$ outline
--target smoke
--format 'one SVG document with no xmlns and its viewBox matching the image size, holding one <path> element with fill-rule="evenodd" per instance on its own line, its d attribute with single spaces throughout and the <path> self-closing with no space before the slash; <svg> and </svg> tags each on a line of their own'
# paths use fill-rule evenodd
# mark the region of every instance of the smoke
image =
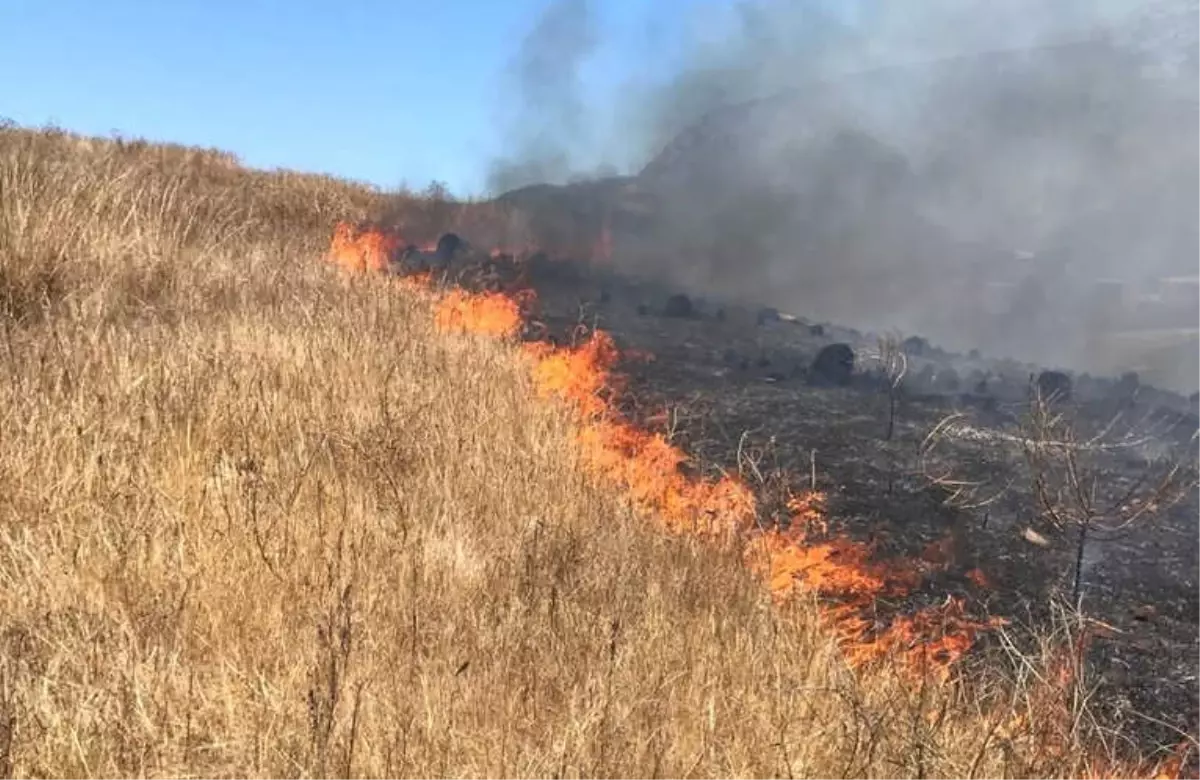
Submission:
<svg viewBox="0 0 1200 780">
<path fill-rule="evenodd" d="M 647 51 L 647 73 L 667 74 L 626 84 L 616 105 L 586 105 L 578 78 L 580 63 L 601 44 L 588 30 L 586 6 L 566 1 L 550 7 L 521 50 L 520 69 L 526 126 L 541 133 L 501 167 L 493 182 L 566 181 L 586 155 L 563 139 L 584 139 L 600 115 L 618 116 L 619 138 L 587 138 L 587 143 L 638 162 L 638 196 L 654 204 L 654 227 L 616 236 L 615 261 L 654 270 L 693 290 L 779 306 L 804 316 L 869 328 L 920 333 L 944 345 L 1094 372 L 1137 369 L 1157 382 L 1189 389 L 1196 385 L 1200 301 L 1194 287 L 1157 285 L 1159 276 L 1195 276 L 1200 253 L 1197 38 L 1200 13 L 1195 0 L 924 1 L 920 2 L 748 0 L 697 17 L 670 10 L 684 53 L 672 61 Z M 555 21 L 575 36 L 570 46 L 545 40 Z M 1122 279 L 1124 300 L 1115 303 L 1098 280 Z M 1127 338 L 1127 331 L 1157 329 L 1154 337 Z M 548 47 L 560 54 L 538 60 L 530 54 Z M 1183 299 L 1172 307 L 1155 297 Z"/>
<path fill-rule="evenodd" d="M 507 120 L 506 156 L 492 162 L 488 177 L 488 189 L 497 193 L 536 183 L 559 183 L 576 173 L 576 156 L 588 146 L 589 112 L 584 102 L 580 70 L 599 44 L 589 0 L 553 0 L 544 10 L 522 42 L 509 67 L 508 76 L 512 90 L 504 90 L 505 106 L 511 113 Z"/>
</svg>

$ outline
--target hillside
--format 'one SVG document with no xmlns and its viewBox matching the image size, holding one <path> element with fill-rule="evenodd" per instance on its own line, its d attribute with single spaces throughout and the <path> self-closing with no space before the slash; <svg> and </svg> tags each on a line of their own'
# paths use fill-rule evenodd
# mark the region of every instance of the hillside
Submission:
<svg viewBox="0 0 1200 780">
<path fill-rule="evenodd" d="M 380 193 L 326 177 L 246 170 L 222 153 L 0 128 L 0 411 L 0 776 L 141 775 L 346 776 L 658 776 L 1123 776 L 1152 773 L 1165 752 L 1116 740 L 1083 716 L 1084 671 L 1063 663 L 1062 636 L 1049 633 L 949 680 L 918 674 L 886 653 L 860 668 L 824 626 L 825 613 L 810 596 L 773 601 L 736 546 L 713 546 L 686 534 L 664 534 L 654 512 L 594 477 L 569 410 L 540 399 L 527 354 L 510 343 L 440 330 L 446 300 L 435 288 L 340 273 L 323 260 L 340 221 L 384 220 L 420 243 L 451 227 L 472 237 L 512 235 L 511 215 L 496 207 Z"/>
</svg>

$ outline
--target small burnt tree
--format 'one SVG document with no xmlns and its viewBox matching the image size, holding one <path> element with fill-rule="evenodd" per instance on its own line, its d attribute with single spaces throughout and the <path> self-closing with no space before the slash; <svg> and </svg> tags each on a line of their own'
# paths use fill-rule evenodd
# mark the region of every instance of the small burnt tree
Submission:
<svg viewBox="0 0 1200 780">
<path fill-rule="evenodd" d="M 904 378 L 908 370 L 908 358 L 903 345 L 896 336 L 888 335 L 879 338 L 877 342 L 877 351 L 872 356 L 878 364 L 878 376 L 887 394 L 888 410 L 884 439 L 890 441 L 894 435 L 899 391 Z"/>
<path fill-rule="evenodd" d="M 1197 472 L 1194 454 L 1197 432 L 1164 453 L 1148 457 L 1135 456 L 1136 450 L 1152 442 L 1163 442 L 1161 437 L 1129 431 L 1118 433 L 1120 418 L 1115 418 L 1092 434 L 1084 436 L 1061 399 L 1045 396 L 1037 382 L 1031 382 L 1029 408 L 1022 421 L 1019 440 L 1037 514 L 1051 527 L 1064 534 L 1074 534 L 1074 551 L 1071 584 L 1072 603 L 1079 603 L 1085 556 L 1089 544 L 1115 541 L 1141 525 L 1160 517 L 1187 498 L 1197 486 Z M 1134 457 L 1139 459 L 1138 473 L 1125 484 L 1113 484 L 1113 470 L 1105 467 L 1105 460 Z"/>
</svg>

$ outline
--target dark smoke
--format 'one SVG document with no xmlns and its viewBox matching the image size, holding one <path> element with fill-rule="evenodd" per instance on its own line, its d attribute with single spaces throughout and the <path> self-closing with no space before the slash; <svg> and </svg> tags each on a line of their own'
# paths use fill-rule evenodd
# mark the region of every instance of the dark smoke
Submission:
<svg viewBox="0 0 1200 780">
<path fill-rule="evenodd" d="M 584 107 L 576 99 L 580 46 L 555 64 L 558 81 L 528 118 L 538 127 L 550 107 L 570 104 L 574 121 L 611 113 L 622 118 L 620 143 L 594 138 L 595 144 L 638 160 L 637 197 L 654 208 L 654 226 L 616 235 L 616 261 L 655 269 L 685 286 L 857 326 L 919 333 L 945 345 L 1101 373 L 1137 368 L 1153 380 L 1187 389 L 1196 386 L 1200 304 L 1193 286 L 1155 287 L 1158 277 L 1196 276 L 1200 245 L 1198 11 L 1197 2 L 1097 0 L 924 0 L 920 3 L 751 0 L 736 4 L 724 20 L 723 35 L 698 39 L 668 78 L 631 86 L 622 105 Z M 570 153 L 554 169 L 526 153 L 511 168 L 547 182 L 571 178 Z M 1106 278 L 1124 281 L 1124 312 L 1099 283 Z M 1153 297 L 1183 297 L 1172 317 Z M 1124 338 L 1125 330 L 1159 329 L 1152 338 Z M 524 69 L 536 82 L 542 70 Z"/>
<path fill-rule="evenodd" d="M 504 91 L 505 108 L 508 113 L 506 140 L 507 157 L 492 162 L 488 177 L 488 190 L 497 193 L 536 183 L 561 183 L 577 172 L 576 156 L 586 147 L 589 111 L 583 100 L 580 70 L 599 44 L 588 0 L 552 0 L 523 41 L 509 68 L 512 92 Z"/>
</svg>

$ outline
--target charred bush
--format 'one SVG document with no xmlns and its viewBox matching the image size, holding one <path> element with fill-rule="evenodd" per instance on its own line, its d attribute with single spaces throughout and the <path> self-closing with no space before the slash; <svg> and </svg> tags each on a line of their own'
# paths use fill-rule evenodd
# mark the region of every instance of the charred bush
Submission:
<svg viewBox="0 0 1200 780">
<path fill-rule="evenodd" d="M 529 256 L 524 262 L 529 276 L 538 281 L 565 284 L 577 284 L 583 281 L 583 276 L 577 263 L 566 260 L 554 260 L 546 252 L 538 251 Z"/>
<path fill-rule="evenodd" d="M 926 393 L 934 391 L 935 387 L 936 373 L 934 368 L 931 364 L 927 364 L 911 376 L 911 385 L 919 392 Z"/>
<path fill-rule="evenodd" d="M 1038 374 L 1036 381 L 1036 389 L 1040 398 L 1045 401 L 1069 401 L 1072 393 L 1072 385 L 1070 377 L 1062 371 L 1046 370 Z"/>
<path fill-rule="evenodd" d="M 970 375 L 968 381 L 971 386 L 972 392 L 978 395 L 986 395 L 990 393 L 990 387 L 991 373 L 980 369 L 974 369 Z"/>
<path fill-rule="evenodd" d="M 681 318 L 688 318 L 694 315 L 694 306 L 691 299 L 687 295 L 681 294 L 676 294 L 669 297 L 666 302 L 663 309 L 663 315 L 668 317 Z"/>
<path fill-rule="evenodd" d="M 645 303 L 641 304 L 638 304 L 636 308 L 636 313 L 640 316 L 645 316 L 649 314 L 649 307 Z"/>
<path fill-rule="evenodd" d="M 825 336 L 825 329 L 823 325 L 819 324 L 814 324 L 809 326 L 809 332 L 811 336 L 817 337 L 821 337 Z"/>
<path fill-rule="evenodd" d="M 851 382 L 853 376 L 855 364 L 855 356 L 853 350 L 848 344 L 839 342 L 825 346 L 818 352 L 811 365 L 809 375 L 814 382 L 820 384 L 847 385 Z"/>
<path fill-rule="evenodd" d="M 922 356 L 927 355 L 930 351 L 930 343 L 924 338 L 917 336 L 911 336 L 902 341 L 902 347 L 905 353 L 911 356 Z"/>
<path fill-rule="evenodd" d="M 926 365 L 913 376 L 913 384 L 921 392 L 943 395 L 950 395 L 959 393 L 962 387 L 962 380 L 957 371 L 949 366 L 936 365 L 931 363 Z"/>
<path fill-rule="evenodd" d="M 440 236 L 436 245 L 435 254 L 441 262 L 449 263 L 458 252 L 466 248 L 466 242 L 459 236 L 453 232 L 449 232 Z"/>
<path fill-rule="evenodd" d="M 1113 389 L 1114 395 L 1123 400 L 1130 399 L 1137 394 L 1140 387 L 1140 378 L 1137 372 L 1130 371 L 1123 374 L 1116 383 Z"/>
<path fill-rule="evenodd" d="M 486 259 L 465 269 L 460 278 L 461 282 L 474 288 L 494 292 L 513 287 L 521 282 L 521 269 L 511 255 L 498 255 Z"/>
<path fill-rule="evenodd" d="M 388 265 L 388 273 L 395 275 L 404 275 L 424 272 L 429 269 L 429 263 L 425 253 L 421 252 L 417 246 L 409 244 L 389 258 Z"/>
</svg>

